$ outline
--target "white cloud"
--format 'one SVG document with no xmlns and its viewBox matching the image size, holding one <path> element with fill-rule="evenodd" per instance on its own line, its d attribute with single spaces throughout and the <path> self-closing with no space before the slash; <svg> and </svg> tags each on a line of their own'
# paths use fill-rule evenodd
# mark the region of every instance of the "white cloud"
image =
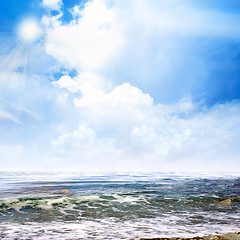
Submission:
<svg viewBox="0 0 240 240">
<path fill-rule="evenodd" d="M 84 126 L 79 126 L 78 129 L 74 130 L 73 132 L 61 135 L 57 140 L 52 142 L 52 145 L 54 148 L 59 147 L 63 147 L 71 151 L 71 149 L 75 150 L 77 149 L 81 149 L 88 145 L 94 140 L 95 135 L 92 129 L 88 128 Z"/>
<path fill-rule="evenodd" d="M 81 86 L 81 78 L 77 77 L 73 79 L 68 76 L 61 79 L 55 84 L 68 89 L 72 92 L 81 92 L 81 97 L 76 97 L 74 101 L 78 112 L 80 113 L 79 121 L 80 127 L 69 132 L 65 132 L 51 143 L 58 157 L 66 157 L 70 154 L 76 165 L 86 165 L 86 161 L 94 162 L 96 168 L 102 169 L 105 165 L 109 170 L 119 170 L 123 168 L 128 164 L 128 170 L 154 170 L 159 171 L 167 169 L 190 170 L 204 170 L 204 168 L 210 168 L 207 170 L 216 170 L 233 169 L 237 162 L 236 158 L 240 153 L 236 145 L 239 140 L 240 129 L 238 125 L 240 113 L 240 107 L 239 103 L 220 104 L 208 109 L 202 109 L 197 105 L 186 99 L 171 105 L 155 104 L 149 94 L 145 94 L 139 89 L 127 83 L 118 86 L 107 92 L 94 86 L 90 85 L 85 88 Z M 110 164 L 113 159 L 115 164 Z M 227 165 L 223 162 L 229 161 Z"/>
<path fill-rule="evenodd" d="M 104 79 L 103 79 L 99 76 L 91 73 L 89 72 L 81 72 L 77 77 L 73 78 L 72 79 L 69 75 L 65 75 L 61 77 L 58 81 L 53 82 L 53 86 L 57 86 L 63 89 L 66 89 L 72 93 L 75 93 L 80 91 L 83 92 L 90 91 L 94 89 L 109 89 L 112 87 L 110 83 Z"/>
<path fill-rule="evenodd" d="M 60 13 L 54 16 L 46 16 L 46 15 L 42 17 L 41 22 L 46 29 L 49 29 L 56 28 L 60 26 L 61 26 L 61 22 L 59 20 L 62 16 L 63 15 L 62 12 L 58 12 Z"/>
<path fill-rule="evenodd" d="M 121 24 L 117 22 L 115 14 L 113 10 L 108 8 L 103 0 L 95 0 L 87 3 L 81 13 L 81 18 L 74 20 L 68 25 L 60 25 L 55 27 L 47 32 L 46 49 L 47 53 L 53 56 L 73 68 L 82 69 L 93 69 L 101 66 L 108 61 L 118 53 L 120 48 L 124 43 L 124 37 L 121 28 Z"/>
<path fill-rule="evenodd" d="M 20 122 L 19 119 L 10 113 L 4 110 L 1 110 L 0 108 L 0 119 L 4 119 L 12 121 L 16 123 L 21 124 L 21 120 Z"/>
<path fill-rule="evenodd" d="M 72 9 L 74 20 L 64 26 L 58 18 L 47 18 L 43 19 L 49 27 L 46 40 L 46 51 L 67 66 L 78 70 L 79 75 L 73 78 L 68 75 L 63 76 L 57 81 L 52 84 L 62 90 L 62 96 L 71 96 L 75 105 L 76 119 L 69 120 L 67 115 L 60 132 L 51 142 L 53 156 L 66 161 L 71 158 L 75 165 L 88 167 L 93 164 L 96 169 L 120 170 L 124 167 L 128 170 L 151 170 L 160 171 L 164 169 L 193 170 L 202 170 L 208 168 L 212 170 L 234 169 L 238 163 L 237 159 L 240 153 L 237 145 L 239 141 L 240 131 L 239 123 L 240 109 L 239 103 L 234 102 L 216 105 L 205 109 L 191 101 L 191 97 L 187 98 L 188 94 L 184 94 L 184 98 L 171 104 L 164 104 L 154 103 L 154 98 L 149 94 L 144 92 L 138 87 L 130 83 L 132 76 L 136 79 L 144 73 L 146 83 L 151 82 L 152 75 L 159 81 L 171 87 L 166 94 L 174 94 L 174 89 L 185 88 L 184 77 L 180 78 L 182 65 L 178 62 L 184 62 L 185 52 L 179 47 L 178 38 L 193 36 L 222 37 L 239 38 L 240 34 L 236 23 L 240 21 L 238 16 L 224 13 L 199 10 L 187 4 L 183 1 L 161 1 L 161 7 L 157 1 L 113 1 L 113 6 L 109 7 L 104 0 L 94 0 L 87 3 L 83 10 L 77 6 Z M 169 83 L 164 77 L 166 71 L 175 72 L 174 81 Z M 158 88 L 157 95 L 164 94 L 164 88 Z M 117 82 L 114 77 L 121 76 L 121 83 Z M 150 68 L 144 72 L 145 64 Z M 129 57 L 132 61 L 132 65 L 128 64 Z M 111 82 L 116 84 L 110 84 L 109 75 L 112 77 Z M 159 74 L 158 69 L 164 69 Z M 177 70 L 172 66 L 179 66 Z M 117 72 L 111 75 L 111 71 Z"/>
<path fill-rule="evenodd" d="M 60 9 L 62 5 L 62 0 L 43 0 L 42 5 L 43 3 L 43 6 L 52 10 L 60 10 Z"/>
<path fill-rule="evenodd" d="M 145 0 L 137 1 L 114 1 L 100 0 L 98 1 L 89 1 L 84 7 L 76 6 L 72 9 L 73 20 L 68 24 L 64 23 L 57 17 L 44 17 L 43 19 L 48 27 L 45 46 L 47 53 L 54 57 L 70 68 L 74 68 L 81 72 L 88 72 L 100 74 L 104 79 L 105 75 L 117 84 L 124 82 L 128 82 L 139 87 L 153 96 L 155 101 L 159 101 L 160 95 L 162 100 L 172 102 L 177 101 L 189 95 L 192 90 L 202 95 L 201 88 L 207 81 L 210 74 L 211 62 L 210 57 L 204 60 L 204 55 L 213 48 L 216 54 L 224 49 L 213 41 L 219 39 L 239 39 L 240 32 L 237 24 L 240 20 L 239 15 L 208 9 L 195 8 L 194 4 L 187 1 L 149 1 Z M 177 80 L 181 74 L 181 81 Z M 156 94 L 155 88 L 159 88 Z"/>
<path fill-rule="evenodd" d="M 94 126 L 98 127 L 100 123 L 115 132 L 121 133 L 121 129 L 131 125 L 147 121 L 154 121 L 154 117 L 152 113 L 153 104 L 153 100 L 148 94 L 144 94 L 141 90 L 136 87 L 131 86 L 129 83 L 125 83 L 116 87 L 110 92 L 106 93 L 100 89 L 93 88 L 82 92 L 82 98 L 75 98 L 74 102 L 77 108 L 85 112 L 88 116 L 88 120 L 89 124 L 93 124 Z"/>
</svg>

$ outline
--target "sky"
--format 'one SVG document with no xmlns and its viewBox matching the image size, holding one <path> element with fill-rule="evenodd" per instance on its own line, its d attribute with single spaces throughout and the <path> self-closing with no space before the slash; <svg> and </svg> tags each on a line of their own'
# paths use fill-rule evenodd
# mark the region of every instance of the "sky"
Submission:
<svg viewBox="0 0 240 240">
<path fill-rule="evenodd" d="M 226 171 L 230 172 L 238 170 L 240 165 L 240 40 L 240 4 L 238 0 L 205 0 L 199 1 L 187 0 L 23 0 L 0 1 L 0 169 L 14 171 L 61 170 L 86 172 L 99 171 Z"/>
</svg>

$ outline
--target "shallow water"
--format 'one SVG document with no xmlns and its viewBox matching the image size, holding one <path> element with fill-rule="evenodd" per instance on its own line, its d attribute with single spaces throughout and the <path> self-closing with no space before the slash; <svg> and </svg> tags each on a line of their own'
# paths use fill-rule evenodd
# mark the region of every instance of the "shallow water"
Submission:
<svg viewBox="0 0 240 240">
<path fill-rule="evenodd" d="M 0 239 L 125 239 L 145 237 L 169 237 L 176 236 L 189 237 L 199 235 L 222 233 L 233 231 L 239 231 L 240 221 L 240 179 L 238 174 L 227 175 L 222 173 L 214 175 L 206 174 L 160 173 L 110 173 L 101 173 L 95 174 L 47 172 L 46 173 L 2 172 L 0 176 Z M 231 206 L 223 206 L 219 203 L 226 199 L 231 199 Z M 62 189 L 66 189 L 70 192 L 66 194 L 60 193 Z"/>
</svg>

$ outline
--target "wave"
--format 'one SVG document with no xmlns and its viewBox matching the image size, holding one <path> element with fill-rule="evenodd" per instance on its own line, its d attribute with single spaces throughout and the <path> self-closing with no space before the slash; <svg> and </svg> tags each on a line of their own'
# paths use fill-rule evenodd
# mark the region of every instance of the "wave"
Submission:
<svg viewBox="0 0 240 240">
<path fill-rule="evenodd" d="M 39 240 L 58 239 L 84 240 L 89 239 L 107 240 L 108 239 L 133 239 L 148 238 L 171 237 L 187 237 L 202 236 L 212 234 L 222 234 L 228 232 L 235 232 L 239 230 L 238 225 L 222 225 L 214 223 L 210 224 L 205 223 L 192 225 L 182 225 L 178 224 L 179 218 L 175 217 L 170 217 L 167 219 L 163 217 L 158 217 L 151 219 L 135 219 L 123 221 L 120 222 L 113 218 L 103 219 L 97 221 L 85 220 L 78 222 L 57 222 L 47 223 L 25 222 L 24 224 L 12 223 L 5 223 L 0 226 L 0 237 L 2 240 L 15 239 L 35 239 Z"/>
</svg>

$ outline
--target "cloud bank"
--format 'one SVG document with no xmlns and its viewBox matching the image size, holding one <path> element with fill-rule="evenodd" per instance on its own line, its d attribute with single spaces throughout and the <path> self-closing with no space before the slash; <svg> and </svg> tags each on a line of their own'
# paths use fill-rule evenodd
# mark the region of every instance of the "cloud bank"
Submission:
<svg viewBox="0 0 240 240">
<path fill-rule="evenodd" d="M 52 142 L 52 146 L 59 157 L 63 156 L 67 158 L 75 159 L 75 163 L 84 162 L 84 170 L 90 168 L 94 170 L 108 168 L 108 170 L 147 170 L 151 171 L 158 170 L 221 170 L 234 169 L 238 161 L 239 150 L 236 143 L 239 136 L 240 107 L 238 102 L 232 102 L 224 104 L 217 104 L 213 107 L 206 108 L 187 99 L 181 101 L 171 105 L 160 104 L 154 104 L 153 98 L 148 94 L 143 93 L 139 88 L 132 86 L 128 82 L 115 87 L 111 92 L 105 92 L 97 88 L 88 89 L 80 86 L 76 88 L 82 93 L 80 98 L 74 98 L 75 108 L 81 114 L 79 127 L 69 132 L 65 132 Z M 71 79 L 68 75 L 58 81 L 59 86 L 73 91 L 71 81 L 80 83 L 82 79 Z M 69 87 L 63 80 L 68 81 Z"/>
<path fill-rule="evenodd" d="M 30 86 L 35 86 L 38 101 L 42 118 L 35 126 L 33 122 L 23 133 L 34 130 L 29 139 L 13 144 L 13 148 L 17 148 L 19 162 L 24 166 L 29 165 L 31 169 L 45 169 L 89 171 L 168 171 L 181 170 L 186 171 L 235 170 L 239 164 L 240 151 L 237 144 L 240 140 L 240 107 L 239 98 L 240 80 L 239 56 L 240 32 L 238 25 L 240 18 L 240 12 L 225 11 L 224 7 L 214 8 L 218 4 L 200 6 L 190 1 L 179 0 L 165 1 L 140 0 L 124 1 L 93 0 L 67 9 L 71 16 L 70 20 L 65 21 L 64 4 L 60 1 L 45 1 L 41 4 L 52 10 L 57 10 L 59 14 L 53 14 L 49 11 L 42 18 L 42 24 L 45 25 L 46 35 L 42 42 L 45 51 L 52 60 L 48 74 L 42 72 L 37 75 L 52 81 L 42 83 L 38 78 L 41 87 L 37 87 L 36 81 Z M 7 160 L 9 145 L 2 141 L 1 146 Z M 0 120 L 6 118 L 13 121 L 13 117 L 2 110 Z M 5 167 L 10 168 L 11 162 Z"/>
</svg>

